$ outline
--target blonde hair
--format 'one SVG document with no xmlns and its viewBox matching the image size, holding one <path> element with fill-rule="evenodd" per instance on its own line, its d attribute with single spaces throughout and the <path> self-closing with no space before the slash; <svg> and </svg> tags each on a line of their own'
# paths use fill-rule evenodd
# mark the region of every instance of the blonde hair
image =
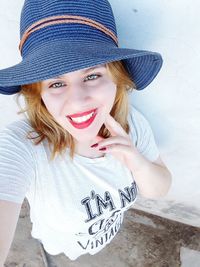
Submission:
<svg viewBox="0 0 200 267">
<path fill-rule="evenodd" d="M 65 129 L 55 121 L 53 117 L 46 108 L 46 107 L 41 97 L 41 91 L 42 89 L 41 82 L 31 84 L 23 85 L 22 84 L 20 92 L 16 96 L 16 100 L 18 105 L 21 109 L 17 114 L 27 112 L 29 120 L 31 125 L 34 130 L 29 132 L 26 137 L 33 140 L 36 139 L 34 143 L 36 145 L 40 144 L 45 138 L 48 140 L 49 147 L 51 151 L 51 156 L 50 160 L 53 160 L 57 154 L 64 154 L 67 147 L 70 149 L 70 156 L 72 160 L 74 156 L 75 146 L 73 136 Z M 114 102 L 112 109 L 110 113 L 114 118 L 122 127 L 129 134 L 129 127 L 127 119 L 128 114 L 129 110 L 128 105 L 128 92 L 135 89 L 135 84 L 130 78 L 125 66 L 122 61 L 114 61 L 106 64 L 107 69 L 110 76 L 113 81 L 117 86 L 116 96 Z M 104 138 L 110 137 L 110 133 L 107 128 L 103 124 L 99 131 L 98 135 Z M 25 101 L 25 109 L 21 108 L 19 101 L 19 96 L 23 96 Z M 39 135 L 35 137 L 30 136 L 32 132 L 36 133 Z"/>
</svg>

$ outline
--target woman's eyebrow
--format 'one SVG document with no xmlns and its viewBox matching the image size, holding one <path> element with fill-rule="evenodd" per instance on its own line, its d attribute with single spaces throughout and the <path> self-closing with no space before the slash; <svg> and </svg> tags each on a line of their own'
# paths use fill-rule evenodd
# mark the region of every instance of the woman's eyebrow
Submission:
<svg viewBox="0 0 200 267">
<path fill-rule="evenodd" d="M 99 68 L 105 67 L 105 65 L 96 65 L 96 66 L 89 68 L 83 71 L 83 74 L 85 74 L 91 71 L 92 70 Z M 58 76 L 57 76 L 53 78 L 48 79 L 48 80 L 52 80 L 57 79 L 64 78 L 64 75 L 60 75 Z"/>
</svg>

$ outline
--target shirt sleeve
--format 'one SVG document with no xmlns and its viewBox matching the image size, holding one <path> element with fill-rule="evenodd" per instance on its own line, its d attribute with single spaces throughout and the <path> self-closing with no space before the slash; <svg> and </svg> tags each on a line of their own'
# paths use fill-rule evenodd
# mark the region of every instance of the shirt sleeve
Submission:
<svg viewBox="0 0 200 267">
<path fill-rule="evenodd" d="M 152 162 L 156 161 L 156 160 L 159 156 L 159 151 L 157 145 L 155 141 L 154 135 L 149 123 L 142 113 L 137 110 L 136 108 L 131 105 L 130 106 L 130 113 L 129 120 L 130 132 L 130 136 L 139 152 L 149 160 Z"/>
<path fill-rule="evenodd" d="M 0 199 L 22 204 L 25 197 L 25 195 L 28 190 L 35 173 L 32 155 L 30 149 L 27 145 L 27 141 L 22 134 L 22 129 L 13 124 L 8 126 L 0 131 Z"/>
</svg>

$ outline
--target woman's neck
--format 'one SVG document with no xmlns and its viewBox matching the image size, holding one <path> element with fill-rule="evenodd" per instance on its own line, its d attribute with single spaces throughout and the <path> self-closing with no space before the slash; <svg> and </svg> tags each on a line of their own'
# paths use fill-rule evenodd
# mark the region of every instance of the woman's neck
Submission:
<svg viewBox="0 0 200 267">
<path fill-rule="evenodd" d="M 92 141 L 94 142 L 85 142 L 79 143 L 81 142 L 75 142 L 75 153 L 82 156 L 90 158 L 96 158 L 103 157 L 105 154 L 100 151 L 99 152 L 97 148 L 91 148 L 90 146 L 94 144 L 99 142 L 99 141 L 103 139 L 103 138 L 99 136 L 95 136 L 97 137 Z"/>
</svg>

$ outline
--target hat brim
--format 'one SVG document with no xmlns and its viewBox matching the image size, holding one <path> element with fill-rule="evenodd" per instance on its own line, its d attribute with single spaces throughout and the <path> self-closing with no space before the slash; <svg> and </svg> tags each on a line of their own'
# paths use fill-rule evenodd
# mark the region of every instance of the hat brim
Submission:
<svg viewBox="0 0 200 267">
<path fill-rule="evenodd" d="M 29 54 L 19 63 L 11 67 L 1 70 L 0 71 L 0 93 L 2 94 L 9 95 L 17 93 L 21 90 L 21 85 L 28 84 L 52 78 L 62 74 L 67 73 L 86 68 L 100 64 L 121 60 L 125 63 L 131 79 L 134 81 L 137 90 L 141 90 L 148 86 L 151 83 L 158 73 L 162 65 L 163 60 L 160 54 L 155 52 L 125 48 L 121 48 L 110 45 L 105 45 L 100 42 L 71 42 L 64 40 L 54 41 L 56 40 L 47 42 L 39 47 L 31 49 L 29 47 Z"/>
</svg>

